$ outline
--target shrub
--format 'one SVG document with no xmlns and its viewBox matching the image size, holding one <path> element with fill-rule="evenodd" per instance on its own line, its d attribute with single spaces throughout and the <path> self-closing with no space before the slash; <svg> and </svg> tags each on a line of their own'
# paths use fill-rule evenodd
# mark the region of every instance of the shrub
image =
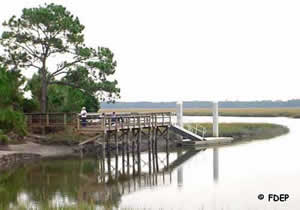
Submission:
<svg viewBox="0 0 300 210">
<path fill-rule="evenodd" d="M 0 134 L 0 143 L 1 145 L 5 145 L 8 144 L 9 140 L 9 137 L 3 134 Z"/>
<path fill-rule="evenodd" d="M 12 131 L 17 134 L 21 136 L 27 135 L 26 134 L 26 129 L 25 118 L 23 114 L 21 112 L 15 111 L 9 108 L 5 108 L 7 109 L 0 109 L 0 127 L 4 133 L 7 133 Z"/>
</svg>

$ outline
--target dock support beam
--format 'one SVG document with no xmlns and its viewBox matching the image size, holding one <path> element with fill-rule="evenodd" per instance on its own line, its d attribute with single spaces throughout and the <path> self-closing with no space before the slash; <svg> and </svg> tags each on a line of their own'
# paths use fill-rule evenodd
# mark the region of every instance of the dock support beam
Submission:
<svg viewBox="0 0 300 210">
<path fill-rule="evenodd" d="M 219 137 L 219 131 L 218 116 L 218 102 L 213 102 L 213 136 L 215 137 Z"/>
</svg>

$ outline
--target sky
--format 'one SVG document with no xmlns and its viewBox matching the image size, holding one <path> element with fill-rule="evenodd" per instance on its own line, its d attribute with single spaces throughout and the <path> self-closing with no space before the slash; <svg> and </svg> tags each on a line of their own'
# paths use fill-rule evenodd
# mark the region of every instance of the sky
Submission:
<svg viewBox="0 0 300 210">
<path fill-rule="evenodd" d="M 121 89 L 121 101 L 142 101 L 219 100 L 284 100 L 300 98 L 299 84 L 300 60 L 300 1 L 288 0 L 150 0 L 87 0 L 83 1 L 65 0 L 48 1 L 34 0 L 9 0 L 0 6 L 0 23 L 14 15 L 20 16 L 23 7 L 34 7 L 52 2 L 63 5 L 72 13 L 77 16 L 85 27 L 84 33 L 87 45 L 95 47 L 100 46 L 108 47 L 113 51 L 118 64 L 115 76 Z M 0 34 L 3 29 L 1 25 Z"/>
</svg>

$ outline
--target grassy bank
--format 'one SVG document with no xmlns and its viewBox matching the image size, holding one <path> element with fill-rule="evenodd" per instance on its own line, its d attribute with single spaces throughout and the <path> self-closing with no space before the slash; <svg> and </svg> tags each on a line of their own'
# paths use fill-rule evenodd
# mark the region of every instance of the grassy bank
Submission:
<svg viewBox="0 0 300 210">
<path fill-rule="evenodd" d="M 284 126 L 276 124 L 264 123 L 220 123 L 219 126 L 219 135 L 225 137 L 233 137 L 236 141 L 243 140 L 266 139 L 268 139 L 285 134 L 289 132 L 288 128 Z M 212 136 L 212 124 L 210 123 L 192 123 L 188 124 L 185 124 L 185 128 L 189 129 L 190 127 L 194 127 L 197 125 L 195 124 L 200 125 L 206 128 L 207 130 L 206 136 Z M 203 135 L 200 132 L 199 135 Z"/>
<path fill-rule="evenodd" d="M 218 113 L 222 116 L 231 116 L 252 117 L 283 117 L 300 118 L 300 108 L 221 108 Z M 120 112 L 175 112 L 175 108 L 169 109 L 107 109 L 101 110 L 99 111 L 109 112 L 116 111 L 117 113 Z M 184 115 L 189 116 L 211 116 L 212 114 L 212 110 L 208 108 L 202 108 L 196 109 L 192 108 L 186 109 L 185 107 L 184 111 Z"/>
</svg>

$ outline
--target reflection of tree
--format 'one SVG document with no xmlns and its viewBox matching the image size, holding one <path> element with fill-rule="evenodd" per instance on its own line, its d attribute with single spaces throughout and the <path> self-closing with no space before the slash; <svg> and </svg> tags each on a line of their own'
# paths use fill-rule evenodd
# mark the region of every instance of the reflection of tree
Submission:
<svg viewBox="0 0 300 210">
<path fill-rule="evenodd" d="M 26 195 L 30 201 L 37 201 L 41 204 L 46 206 L 50 203 L 48 201 L 53 199 L 59 195 L 67 197 L 71 200 L 77 200 L 77 194 L 81 184 L 83 184 L 80 175 L 81 168 L 85 174 L 93 173 L 95 169 L 95 160 L 86 160 L 82 161 L 82 164 L 78 164 L 79 160 L 50 160 L 48 161 L 44 161 L 39 164 L 27 166 L 26 168 L 20 168 L 13 173 L 1 175 L 0 182 L 0 191 L 1 203 L 4 209 L 8 208 L 9 203 L 17 204 L 17 200 L 18 196 L 22 191 L 26 193 Z"/>
<path fill-rule="evenodd" d="M 9 203 L 9 202 L 14 203 L 17 201 L 18 193 L 24 189 L 24 184 L 26 180 L 26 172 L 24 168 L 19 168 L 18 173 L 8 172 L 1 172 L 0 179 L 0 197 L 1 201 L 0 205 L 0 209 L 8 209 Z"/>
</svg>

